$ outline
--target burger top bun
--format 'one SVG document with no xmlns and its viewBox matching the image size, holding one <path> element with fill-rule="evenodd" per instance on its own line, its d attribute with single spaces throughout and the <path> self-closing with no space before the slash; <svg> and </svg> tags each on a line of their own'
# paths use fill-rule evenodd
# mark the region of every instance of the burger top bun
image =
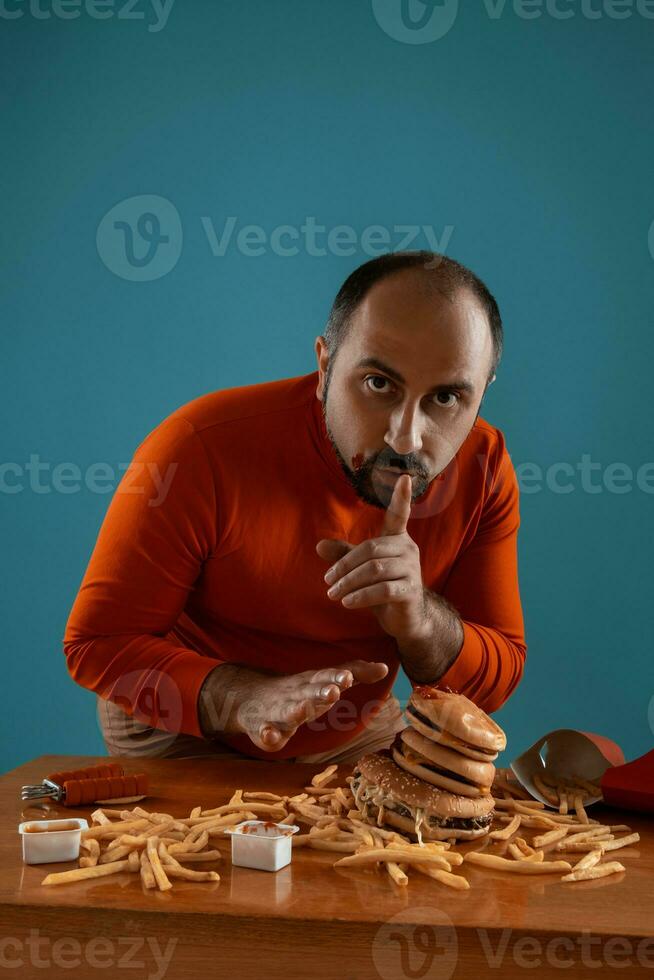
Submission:
<svg viewBox="0 0 654 980">
<path fill-rule="evenodd" d="M 464 819 L 484 816 L 494 810 L 494 800 L 492 796 L 468 797 L 441 790 L 401 769 L 388 754 L 374 753 L 362 757 L 357 763 L 357 767 L 367 781 L 377 786 L 386 794 L 399 803 L 403 803 L 411 807 L 420 807 L 439 817 L 452 817 Z"/>
<path fill-rule="evenodd" d="M 450 748 L 441 745 L 427 738 L 410 727 L 403 730 L 400 734 L 401 740 L 406 747 L 404 751 L 411 762 L 410 755 L 411 751 L 423 756 L 429 763 L 458 775 L 490 791 L 496 773 L 495 766 L 490 762 L 483 762 L 469 758 Z"/>
<path fill-rule="evenodd" d="M 432 735 L 433 741 L 440 741 L 438 729 L 460 740 L 463 746 L 467 745 L 487 753 L 498 753 L 506 748 L 506 735 L 494 720 L 464 695 L 440 690 L 430 685 L 414 688 L 410 698 L 410 705 L 428 721 L 437 726 Z M 410 711 L 409 718 L 413 719 Z M 423 734 L 427 734 L 422 727 Z"/>
</svg>

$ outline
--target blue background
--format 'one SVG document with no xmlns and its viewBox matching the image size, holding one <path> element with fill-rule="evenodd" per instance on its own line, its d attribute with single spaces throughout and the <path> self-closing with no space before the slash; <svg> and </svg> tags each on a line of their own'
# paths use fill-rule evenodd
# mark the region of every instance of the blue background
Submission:
<svg viewBox="0 0 654 980">
<path fill-rule="evenodd" d="M 140 1 L 146 20 L 37 18 L 29 13 L 0 23 L 4 199 L 2 266 L 3 461 L 24 467 L 32 453 L 48 464 L 126 464 L 144 435 L 177 406 L 207 391 L 307 373 L 316 367 L 313 346 L 339 284 L 367 255 L 359 248 L 354 255 L 245 256 L 232 244 L 223 258 L 213 256 L 200 218 L 211 218 L 219 235 L 228 216 L 270 231 L 281 224 L 300 226 L 308 215 L 326 227 L 384 225 L 398 247 L 394 225 L 454 226 L 447 251 L 488 280 L 505 318 L 506 353 L 481 414 L 504 431 L 514 464 L 578 463 L 584 453 L 603 466 L 622 461 L 635 469 L 653 458 L 650 425 L 654 264 L 647 237 L 654 216 L 653 135 L 650 109 L 654 22 L 641 16 L 586 18 L 574 2 L 570 19 L 519 17 L 509 3 L 495 20 L 481 2 L 465 2 L 449 34 L 431 44 L 402 43 L 383 31 L 368 0 L 177 1 L 163 30 L 151 32 L 152 10 Z M 576 479 L 571 493 L 522 493 L 519 570 L 529 646 L 526 673 L 516 693 L 497 717 L 509 735 L 508 760 L 549 729 L 571 726 L 613 736 L 631 758 L 652 746 L 651 493 L 587 493 Z M 34 491 L 26 475 L 19 493 L 6 492 L 18 480 L 13 467 L 0 494 L 5 604 L 0 766 L 3 770 L 44 752 L 103 754 L 93 696 L 70 680 L 61 648 L 64 626 L 110 498 L 108 493 Z M 172 201 L 184 226 L 181 257 L 170 273 L 152 282 L 133 282 L 114 274 L 99 257 L 95 235 L 104 214 L 124 199 L 152 193 Z"/>
</svg>

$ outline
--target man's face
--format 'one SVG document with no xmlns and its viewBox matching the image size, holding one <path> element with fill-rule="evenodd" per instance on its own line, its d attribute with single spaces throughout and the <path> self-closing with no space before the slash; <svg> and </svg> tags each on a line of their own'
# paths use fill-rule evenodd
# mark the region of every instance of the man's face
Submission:
<svg viewBox="0 0 654 980">
<path fill-rule="evenodd" d="M 476 421 L 494 356 L 489 321 L 478 300 L 465 288 L 449 299 L 425 286 L 419 271 L 403 269 L 373 286 L 353 314 L 349 332 L 331 363 L 323 337 L 316 338 L 319 374 L 317 396 L 321 401 L 327 432 L 343 470 L 358 496 L 372 506 L 387 508 L 398 476 L 408 471 L 412 476 L 412 499 L 417 499 L 452 460 Z M 396 474 L 385 472 L 386 467 L 396 470 Z"/>
</svg>

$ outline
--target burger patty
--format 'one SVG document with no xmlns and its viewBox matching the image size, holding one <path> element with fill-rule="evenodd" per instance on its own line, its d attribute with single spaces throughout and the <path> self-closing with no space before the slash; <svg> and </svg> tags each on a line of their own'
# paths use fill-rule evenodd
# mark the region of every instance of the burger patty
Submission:
<svg viewBox="0 0 654 980">
<path fill-rule="evenodd" d="M 432 827 L 448 828 L 464 830 L 481 830 L 492 824 L 493 812 L 482 816 L 473 818 L 440 817 L 433 815 L 429 816 L 425 822 Z M 413 820 L 414 816 L 409 807 L 388 798 L 383 803 L 384 808 L 392 810 L 402 816 Z M 362 775 L 359 770 L 355 768 L 351 785 L 352 791 L 356 799 L 358 795 Z"/>
<path fill-rule="evenodd" d="M 413 716 L 423 724 L 428 727 L 437 732 L 447 734 L 443 729 L 420 712 L 409 702 L 406 708 L 406 713 Z M 471 749 L 495 757 L 496 753 L 490 750 L 473 745 L 455 736 L 450 736 L 465 745 L 469 745 Z"/>
</svg>

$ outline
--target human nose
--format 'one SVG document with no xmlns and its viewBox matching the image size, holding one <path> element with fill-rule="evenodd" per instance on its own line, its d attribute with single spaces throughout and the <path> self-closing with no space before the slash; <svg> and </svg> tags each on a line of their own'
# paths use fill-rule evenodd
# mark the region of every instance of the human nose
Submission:
<svg viewBox="0 0 654 980">
<path fill-rule="evenodd" d="M 422 447 L 422 439 L 420 427 L 420 410 L 419 405 L 412 406 L 409 402 L 393 411 L 390 418 L 388 430 L 385 437 L 385 441 L 398 455 L 406 455 L 419 451 Z"/>
</svg>

